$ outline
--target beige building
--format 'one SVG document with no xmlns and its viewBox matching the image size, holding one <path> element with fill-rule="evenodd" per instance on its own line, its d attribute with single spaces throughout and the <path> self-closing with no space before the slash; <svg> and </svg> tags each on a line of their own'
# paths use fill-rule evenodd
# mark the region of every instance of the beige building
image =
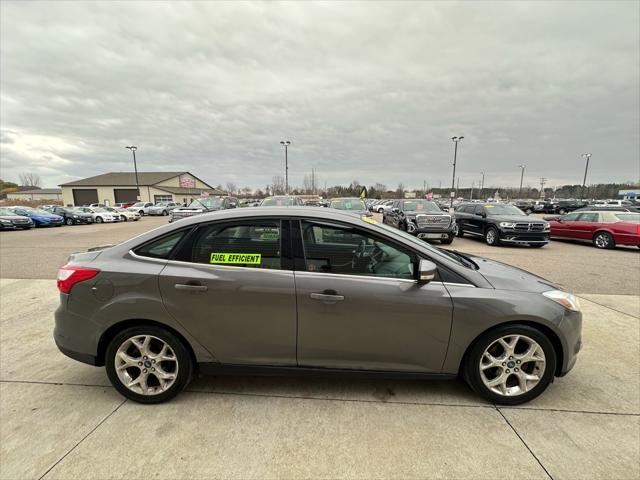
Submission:
<svg viewBox="0 0 640 480">
<path fill-rule="evenodd" d="M 19 191 L 7 193 L 7 199 L 22 200 L 47 200 L 58 201 L 62 200 L 62 194 L 61 189 L 57 188 L 41 188 L 43 189 L 38 189 Z"/>
<path fill-rule="evenodd" d="M 87 205 L 93 203 L 102 203 L 112 205 L 116 203 L 128 203 L 137 201 L 136 188 L 136 178 L 134 172 L 112 172 L 63 184 L 61 184 L 63 205 Z M 162 201 L 173 201 L 179 203 L 189 203 L 206 192 L 211 195 L 223 195 L 227 193 L 212 187 L 189 172 L 138 172 L 138 183 L 140 190 L 140 201 L 156 203 Z"/>
</svg>

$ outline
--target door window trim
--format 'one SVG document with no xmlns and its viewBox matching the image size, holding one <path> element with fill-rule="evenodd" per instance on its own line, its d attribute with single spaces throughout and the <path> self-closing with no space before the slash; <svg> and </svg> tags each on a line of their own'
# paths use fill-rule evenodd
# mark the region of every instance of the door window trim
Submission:
<svg viewBox="0 0 640 480">
<path fill-rule="evenodd" d="M 290 223 L 288 218 L 276 216 L 258 216 L 256 217 L 231 218 L 202 222 L 198 223 L 192 226 L 192 230 L 185 236 L 174 250 L 168 260 L 182 264 L 193 265 L 204 265 L 216 267 L 222 267 L 226 269 L 244 269 L 252 271 L 289 271 L 293 270 L 293 261 L 291 253 L 291 244 Z M 260 268 L 201 263 L 185 260 L 186 249 L 191 247 L 200 230 L 216 224 L 241 225 L 253 221 L 264 222 L 272 222 L 280 224 L 280 268 Z"/>
</svg>

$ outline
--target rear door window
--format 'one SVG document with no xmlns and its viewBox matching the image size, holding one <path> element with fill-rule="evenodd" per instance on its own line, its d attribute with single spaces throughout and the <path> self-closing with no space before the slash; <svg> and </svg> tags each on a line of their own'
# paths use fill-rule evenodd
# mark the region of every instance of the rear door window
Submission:
<svg viewBox="0 0 640 480">
<path fill-rule="evenodd" d="M 161 259 L 168 259 L 175 248 L 188 230 L 180 230 L 151 241 L 134 250 L 137 255 L 142 256 Z"/>
<path fill-rule="evenodd" d="M 598 213 L 581 213 L 578 218 L 577 221 L 582 222 L 598 222 Z"/>
<path fill-rule="evenodd" d="M 218 223 L 201 226 L 186 243 L 188 243 L 180 254 L 180 260 L 204 264 L 263 269 L 281 269 L 281 220 L 248 220 L 239 222 Z"/>
</svg>

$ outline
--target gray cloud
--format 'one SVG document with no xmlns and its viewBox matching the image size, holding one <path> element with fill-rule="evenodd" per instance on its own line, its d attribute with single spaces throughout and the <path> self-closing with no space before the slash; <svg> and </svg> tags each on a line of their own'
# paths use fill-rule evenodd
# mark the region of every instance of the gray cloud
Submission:
<svg viewBox="0 0 640 480">
<path fill-rule="evenodd" d="M 526 182 L 534 186 L 541 175 L 550 178 L 550 185 L 581 182 L 584 151 L 593 152 L 590 182 L 638 180 L 640 151 L 640 8 L 638 2 L 540 2 L 246 3 L 2 2 L 1 23 L 1 154 L 3 179 L 15 180 L 20 171 L 37 171 L 48 186 L 106 171 L 131 169 L 129 153 L 123 145 L 137 144 L 141 170 L 189 170 L 212 183 L 263 186 L 284 169 L 279 140 L 289 138 L 291 183 L 301 185 L 303 175 L 315 167 L 321 182 L 346 184 L 355 179 L 368 184 L 378 181 L 394 187 L 400 182 L 408 186 L 451 184 L 452 135 L 465 135 L 459 154 L 460 185 L 469 185 L 487 171 L 486 185 L 516 185 L 519 181 L 518 163 L 527 164 Z"/>
</svg>

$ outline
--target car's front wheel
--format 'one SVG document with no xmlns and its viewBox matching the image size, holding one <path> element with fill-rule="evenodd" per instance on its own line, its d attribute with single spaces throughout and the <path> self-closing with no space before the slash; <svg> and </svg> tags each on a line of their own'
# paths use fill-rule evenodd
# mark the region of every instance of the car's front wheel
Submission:
<svg viewBox="0 0 640 480">
<path fill-rule="evenodd" d="M 72 218 L 67 218 L 65 221 L 66 225 L 70 226 L 74 225 L 74 222 Z"/>
<path fill-rule="evenodd" d="M 509 405 L 517 405 L 531 400 L 539 395 L 546 389 L 553 379 L 556 367 L 556 353 L 549 338 L 540 331 L 528 325 L 513 324 L 498 327 L 487 332 L 477 339 L 465 356 L 463 368 L 464 378 L 474 391 L 493 403 Z"/>
<path fill-rule="evenodd" d="M 97 218 L 96 216 L 95 223 L 103 223 L 103 218 L 99 216 Z"/>
<path fill-rule="evenodd" d="M 162 213 L 163 216 L 167 216 L 168 215 L 168 211 L 167 210 L 163 210 Z"/>
<path fill-rule="evenodd" d="M 451 244 L 453 242 L 456 235 L 454 233 L 450 233 L 446 238 L 441 239 L 441 243 L 447 245 Z"/>
<path fill-rule="evenodd" d="M 123 215 L 121 217 L 121 221 L 125 221 L 124 222 L 128 221 L 127 217 Z"/>
<path fill-rule="evenodd" d="M 191 379 L 193 366 L 190 354 L 183 342 L 170 332 L 162 328 L 153 326 L 140 326 L 126 329 L 114 337 L 107 347 L 105 362 L 107 374 L 114 387 L 124 396 L 139 403 L 161 403 L 174 397 L 184 389 Z"/>
<path fill-rule="evenodd" d="M 499 234 L 498 230 L 494 227 L 489 227 L 485 233 L 485 240 L 488 245 L 493 246 L 498 246 L 500 243 Z"/>
</svg>

